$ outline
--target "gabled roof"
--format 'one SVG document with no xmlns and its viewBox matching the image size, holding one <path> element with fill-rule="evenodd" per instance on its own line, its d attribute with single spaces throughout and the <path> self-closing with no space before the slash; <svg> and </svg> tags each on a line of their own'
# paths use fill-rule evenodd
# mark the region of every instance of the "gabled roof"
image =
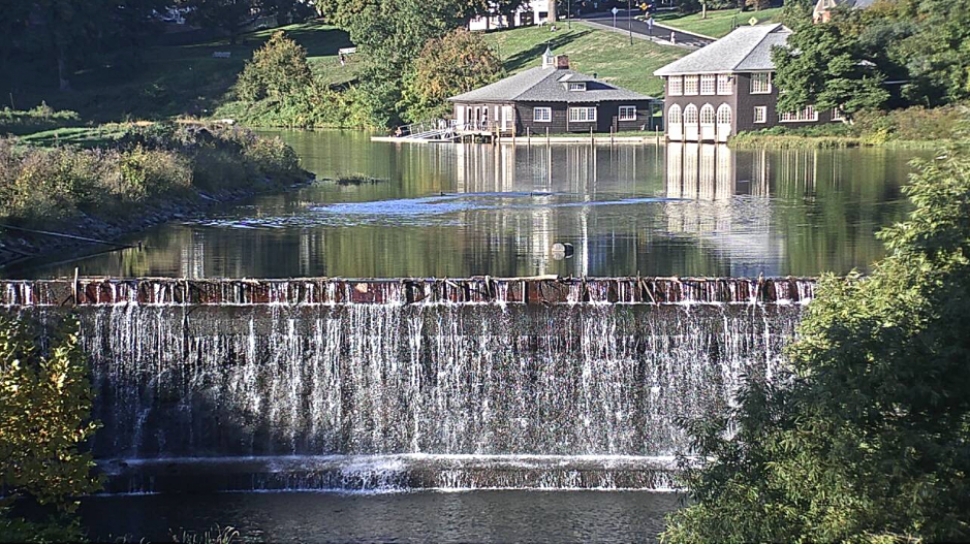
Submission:
<svg viewBox="0 0 970 545">
<path fill-rule="evenodd" d="M 654 75 L 661 76 L 717 72 L 724 73 L 774 70 L 774 65 L 771 61 L 771 51 L 774 46 L 784 46 L 792 31 L 780 24 L 763 25 L 740 27 L 719 40 L 655 71 Z"/>
<path fill-rule="evenodd" d="M 453 102 L 559 102 L 582 103 L 605 101 L 632 100 L 654 100 L 652 97 L 617 87 L 584 74 L 568 69 L 558 69 L 554 67 L 535 67 L 486 86 L 449 98 Z M 570 82 L 587 82 L 587 91 L 567 91 L 565 83 Z"/>
</svg>

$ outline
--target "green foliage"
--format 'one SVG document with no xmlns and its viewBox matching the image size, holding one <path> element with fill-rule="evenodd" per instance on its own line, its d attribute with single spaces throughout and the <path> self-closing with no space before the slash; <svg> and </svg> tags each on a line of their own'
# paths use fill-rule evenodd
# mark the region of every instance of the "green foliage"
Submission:
<svg viewBox="0 0 970 545">
<path fill-rule="evenodd" d="M 738 396 L 739 405 L 724 416 L 687 422 L 697 456 L 711 461 L 702 467 L 686 466 L 685 478 L 691 497 L 688 507 L 671 515 L 663 538 L 670 542 L 964 542 L 970 535 L 965 515 L 970 509 L 970 341 L 965 329 L 970 320 L 970 160 L 966 144 L 931 160 L 917 162 L 907 192 L 914 208 L 908 220 L 881 232 L 889 253 L 868 277 L 823 278 L 799 328 L 799 339 L 788 348 L 789 373 L 770 382 L 755 376 Z"/>
<path fill-rule="evenodd" d="M 881 73 L 873 69 L 873 63 L 861 56 L 857 42 L 847 35 L 838 24 L 812 24 L 808 22 L 800 25 L 789 39 L 786 48 L 776 48 L 771 55 L 777 69 L 774 83 L 785 92 L 779 96 L 778 107 L 780 111 L 797 111 L 812 103 L 817 109 L 840 108 L 849 116 L 862 109 L 880 107 L 889 99 L 889 94 L 882 85 L 884 78 Z"/>
<path fill-rule="evenodd" d="M 954 103 L 970 98 L 970 4 L 962 0 L 881 0 L 864 10 L 842 8 L 834 10 L 831 22 L 817 25 L 810 24 L 811 3 L 807 0 L 787 1 L 783 21 L 796 32 L 789 42 L 792 51 L 799 51 L 802 55 L 778 54 L 774 57 L 778 70 L 778 83 L 787 90 L 780 100 L 789 108 L 798 108 L 819 99 L 827 105 L 845 101 L 847 112 L 881 106 L 890 97 L 886 90 L 893 90 L 891 106 L 934 106 Z M 882 79 L 896 81 L 892 86 L 881 86 Z"/>
<path fill-rule="evenodd" d="M 0 219 L 24 224 L 44 225 L 76 219 L 84 215 L 118 221 L 139 213 L 139 207 L 164 199 L 192 199 L 199 189 L 207 191 L 230 191 L 261 186 L 269 182 L 284 185 L 307 179 L 293 150 L 278 139 L 260 138 L 250 131 L 233 127 L 215 127 L 155 125 L 146 127 L 130 127 L 116 139 L 89 149 L 70 146 L 41 147 L 16 145 L 16 140 L 0 139 Z"/>
<path fill-rule="evenodd" d="M 401 119 L 396 105 L 401 102 L 404 75 L 411 71 L 413 63 L 429 40 L 438 39 L 462 24 L 462 13 L 449 0 L 389 0 L 380 2 L 369 0 L 362 5 L 359 11 L 349 20 L 347 28 L 353 41 L 366 59 L 360 89 L 363 99 L 359 105 L 366 113 L 369 126 L 387 127 L 397 122 Z"/>
<path fill-rule="evenodd" d="M 7 508 L 0 508 L 0 540 L 4 543 L 86 543 L 87 539 L 76 515 L 55 515 L 39 521 L 28 520 L 11 514 Z"/>
<path fill-rule="evenodd" d="M 0 316 L 0 487 L 6 492 L 8 501 L 23 496 L 30 497 L 42 505 L 52 505 L 63 511 L 71 511 L 75 508 L 74 497 L 99 490 L 100 483 L 91 473 L 94 463 L 90 453 L 81 452 L 78 447 L 92 435 L 98 426 L 89 418 L 93 396 L 85 358 L 78 346 L 75 331 L 61 330 L 43 350 L 40 334 L 35 327 L 22 321 Z"/>
<path fill-rule="evenodd" d="M 406 78 L 402 102 L 405 119 L 414 122 L 442 116 L 450 112 L 450 106 L 444 101 L 449 97 L 489 84 L 501 78 L 503 74 L 501 62 L 495 53 L 481 35 L 458 29 L 439 39 L 432 39 L 427 42 Z"/>
<path fill-rule="evenodd" d="M 267 98 L 279 101 L 293 94 L 301 92 L 312 84 L 312 76 L 306 57 L 306 50 L 295 42 L 285 37 L 284 32 L 280 31 L 274 33 L 268 42 L 253 54 L 252 60 L 247 63 L 236 85 L 236 93 L 244 100 L 253 102 Z"/>
<path fill-rule="evenodd" d="M 21 134 L 43 130 L 47 130 L 60 127 L 75 126 L 80 124 L 80 118 L 76 112 L 65 110 L 57 111 L 49 106 L 44 102 L 37 106 L 27 111 L 13 110 L 7 107 L 0 110 L 0 134 Z"/>
</svg>

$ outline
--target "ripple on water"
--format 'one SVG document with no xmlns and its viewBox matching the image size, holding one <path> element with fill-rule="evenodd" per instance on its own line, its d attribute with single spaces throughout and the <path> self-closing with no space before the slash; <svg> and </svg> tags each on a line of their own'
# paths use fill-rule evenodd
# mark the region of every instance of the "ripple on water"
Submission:
<svg viewBox="0 0 970 545">
<path fill-rule="evenodd" d="M 578 194 L 539 192 L 503 192 L 489 193 L 444 194 L 414 198 L 359 202 L 348 202 L 307 206 L 305 213 L 286 216 L 235 218 L 209 218 L 191 222 L 188 224 L 213 227 L 247 229 L 268 229 L 371 225 L 410 226 L 444 225 L 463 225 L 462 219 L 454 214 L 472 211 L 529 211 L 537 209 L 554 209 L 582 207 L 624 206 L 651 203 L 675 202 L 682 199 L 654 197 L 611 198 L 595 201 L 584 201 Z"/>
</svg>

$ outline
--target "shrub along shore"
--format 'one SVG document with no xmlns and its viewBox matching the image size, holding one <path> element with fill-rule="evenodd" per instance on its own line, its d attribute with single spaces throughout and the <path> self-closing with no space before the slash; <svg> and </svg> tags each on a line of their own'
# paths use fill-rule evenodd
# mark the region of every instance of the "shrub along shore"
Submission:
<svg viewBox="0 0 970 545">
<path fill-rule="evenodd" d="M 195 214 L 214 205 L 268 191 L 278 190 L 309 181 L 313 175 L 302 169 L 294 150 L 280 140 L 261 137 L 246 129 L 226 126 L 185 124 L 148 124 L 89 129 L 90 141 L 71 133 L 77 144 L 46 146 L 9 138 L 0 139 L 0 266 L 43 254 L 92 244 L 89 239 L 108 241 L 165 221 Z"/>
<path fill-rule="evenodd" d="M 866 111 L 858 113 L 851 125 L 838 123 L 793 129 L 779 126 L 759 131 L 743 132 L 729 139 L 731 146 L 740 149 L 772 148 L 777 149 L 819 149 L 875 146 L 902 149 L 938 149 L 942 143 L 955 140 L 962 126 L 970 124 L 970 104 L 958 104 L 932 108 L 915 107 L 885 112 L 881 111 Z"/>
</svg>

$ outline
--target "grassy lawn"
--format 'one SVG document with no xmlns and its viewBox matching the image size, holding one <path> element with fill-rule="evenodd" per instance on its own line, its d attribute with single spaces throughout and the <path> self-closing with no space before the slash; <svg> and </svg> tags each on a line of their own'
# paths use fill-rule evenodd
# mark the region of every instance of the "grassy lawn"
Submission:
<svg viewBox="0 0 970 545">
<path fill-rule="evenodd" d="M 741 11 L 736 9 L 718 10 L 708 10 L 706 19 L 702 19 L 700 13 L 693 14 L 684 16 L 674 12 L 658 14 L 655 18 L 657 22 L 670 27 L 718 38 L 730 33 L 737 26 L 748 25 L 751 18 L 756 18 L 759 24 L 773 22 L 777 22 L 781 14 L 782 8 L 773 8 L 757 11 Z"/>
<path fill-rule="evenodd" d="M 43 101 L 55 109 L 77 111 L 83 121 L 97 123 L 141 119 L 168 119 L 183 116 L 206 116 L 225 100 L 227 93 L 252 53 L 268 39 L 273 30 L 264 30 L 244 35 L 236 45 L 230 46 L 227 40 L 211 41 L 188 45 L 156 45 L 139 50 L 116 53 L 96 67 L 76 73 L 71 79 L 73 89 L 68 92 L 58 92 L 56 74 L 53 64 L 45 59 L 37 59 L 0 74 L 0 94 L 6 107 L 12 98 L 17 109 L 31 108 Z M 339 84 L 354 79 L 359 65 L 352 56 L 346 67 L 341 67 L 337 57 L 337 49 L 352 46 L 347 33 L 334 27 L 311 23 L 284 27 L 287 34 L 307 49 L 309 61 L 318 77 L 327 84 Z M 214 58 L 212 53 L 230 51 L 230 58 Z"/>
<path fill-rule="evenodd" d="M 541 64 L 541 56 L 547 46 L 551 46 L 555 54 L 569 55 L 571 68 L 589 74 L 596 73 L 599 78 L 625 88 L 652 96 L 662 96 L 662 80 L 652 75 L 653 71 L 689 53 L 682 48 L 662 46 L 645 40 L 635 40 L 631 46 L 626 35 L 595 29 L 580 23 L 573 23 L 572 30 L 562 29 L 554 33 L 549 31 L 547 27 L 526 27 L 489 33 L 486 38 L 499 54 L 507 71 L 512 74 Z"/>
</svg>

